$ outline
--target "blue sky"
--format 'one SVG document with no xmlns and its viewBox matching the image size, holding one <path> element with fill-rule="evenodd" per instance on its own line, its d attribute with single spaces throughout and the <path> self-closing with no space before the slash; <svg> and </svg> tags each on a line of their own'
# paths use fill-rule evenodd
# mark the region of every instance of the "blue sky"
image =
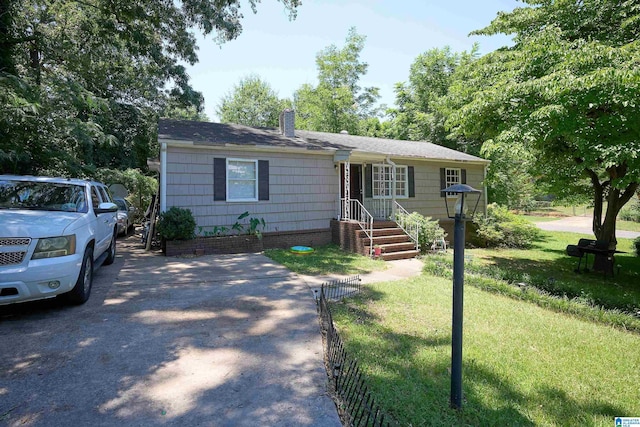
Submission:
<svg viewBox="0 0 640 427">
<path fill-rule="evenodd" d="M 477 41 L 483 54 L 510 43 L 510 38 L 502 35 L 487 37 L 468 37 L 469 32 L 487 26 L 499 11 L 510 11 L 523 4 L 515 0 L 303 0 L 296 19 L 290 22 L 282 4 L 274 0 L 262 0 L 255 16 L 244 2 L 243 32 L 237 39 L 219 46 L 210 38 L 199 38 L 199 63 L 187 68 L 194 88 L 203 93 L 205 100 L 205 112 L 211 121 L 218 121 L 215 110 L 222 97 L 231 91 L 241 78 L 250 74 L 256 74 L 271 85 L 281 98 L 291 98 L 295 90 L 305 83 L 317 84 L 315 56 L 319 51 L 332 44 L 342 47 L 349 28 L 354 26 L 359 34 L 366 36 L 365 46 L 361 54 L 361 60 L 369 64 L 368 72 L 361 80 L 361 87 L 375 86 L 380 88 L 381 102 L 392 106 L 395 98 L 393 90 L 395 83 L 407 80 L 411 64 L 419 54 L 436 47 L 450 46 L 456 52 L 467 50 Z"/>
</svg>

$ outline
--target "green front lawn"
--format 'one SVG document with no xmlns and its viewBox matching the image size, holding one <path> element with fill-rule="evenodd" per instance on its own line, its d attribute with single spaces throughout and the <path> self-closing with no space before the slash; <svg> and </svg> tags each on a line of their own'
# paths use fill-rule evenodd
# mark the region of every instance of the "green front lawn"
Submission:
<svg viewBox="0 0 640 427">
<path fill-rule="evenodd" d="M 367 378 L 377 402 L 402 425 L 523 425 L 612 426 L 615 416 L 635 416 L 640 413 L 640 403 L 637 386 L 640 382 L 640 336 L 551 311 L 523 301 L 518 301 L 470 287 L 465 288 L 463 371 L 464 405 L 460 413 L 449 408 L 451 328 L 451 280 L 424 275 L 411 280 L 372 284 L 362 296 L 331 305 L 333 317 L 351 355 L 357 359 Z"/>
<path fill-rule="evenodd" d="M 616 255 L 615 277 L 605 277 L 602 272 L 588 272 L 576 273 L 577 259 L 565 255 L 566 244 L 576 244 L 579 238 L 590 236 L 560 232 L 541 232 L 542 239 L 534 244 L 530 250 L 502 249 L 466 249 L 465 284 L 498 294 L 507 295 L 516 299 L 528 301 L 553 310 L 568 313 L 585 320 L 589 320 L 640 333 L 640 257 L 634 257 L 630 239 L 620 239 L 618 248 L 626 253 Z M 424 258 L 425 270 L 430 274 L 451 279 L 452 254 L 444 256 L 428 256 Z M 594 257 L 590 255 L 589 267 Z"/>
<path fill-rule="evenodd" d="M 289 269 L 300 274 L 311 275 L 340 274 L 344 275 L 363 274 L 375 271 L 387 269 L 384 261 L 373 259 L 359 255 L 343 251 L 337 245 L 328 245 L 315 248 L 314 252 L 310 254 L 295 254 L 285 249 L 271 249 L 265 250 L 265 255 L 277 262 L 281 263 Z"/>
<path fill-rule="evenodd" d="M 640 311 L 640 258 L 634 256 L 631 239 L 618 239 L 618 249 L 625 252 L 615 256 L 615 277 L 605 277 L 602 272 L 575 273 L 578 259 L 567 256 L 565 251 L 568 244 L 576 244 L 580 238 L 593 238 L 592 236 L 566 232 L 555 232 L 541 231 L 541 240 L 534 243 L 530 250 L 504 249 L 473 249 L 465 252 L 472 261 L 471 271 L 507 281 L 511 283 L 523 283 L 534 286 L 559 297 L 579 298 L 590 304 L 612 309 L 619 309 L 632 313 Z M 589 255 L 589 266 L 591 267 L 594 255 Z"/>
<path fill-rule="evenodd" d="M 363 295 L 331 305 L 333 317 L 350 355 L 357 359 L 377 402 L 402 425 L 534 425 L 611 426 L 616 416 L 634 417 L 640 414 L 640 318 L 634 314 L 640 307 L 640 258 L 633 256 L 630 239 L 620 239 L 619 249 L 629 253 L 615 256 L 621 270 L 614 278 L 604 278 L 601 273 L 575 274 L 576 259 L 568 257 L 564 251 L 567 244 L 575 244 L 582 235 L 572 233 L 542 232 L 542 239 L 529 250 L 468 249 L 466 261 L 463 368 L 464 406 L 460 412 L 449 409 L 452 287 L 450 264 L 452 255 L 425 257 L 425 270 L 446 277 L 438 277 L 428 273 L 413 279 L 367 285 Z M 316 258 L 300 258 L 281 251 L 269 251 L 268 255 L 295 271 L 307 274 L 351 274 L 377 268 L 370 259 L 342 252 L 334 246 L 316 252 Z"/>
</svg>

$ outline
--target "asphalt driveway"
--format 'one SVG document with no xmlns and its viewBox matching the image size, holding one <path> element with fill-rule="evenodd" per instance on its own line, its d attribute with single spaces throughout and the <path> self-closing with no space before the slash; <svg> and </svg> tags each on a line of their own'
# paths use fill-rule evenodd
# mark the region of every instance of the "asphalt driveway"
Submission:
<svg viewBox="0 0 640 427">
<path fill-rule="evenodd" d="M 327 394 L 320 333 L 312 291 L 299 277 L 260 254 L 188 258 L 168 258 L 144 252 L 134 237 L 119 241 L 119 254 L 114 264 L 97 270 L 90 300 L 84 306 L 70 307 L 47 301 L 0 308 L 0 358 L 4 367 L 0 370 L 0 426 L 64 425 L 111 426 L 115 425 L 250 426 L 340 426 L 335 406 Z"/>
<path fill-rule="evenodd" d="M 577 217 L 567 217 L 552 221 L 540 222 L 534 223 L 537 227 L 543 230 L 554 231 L 563 231 L 587 234 L 592 235 L 593 234 L 592 227 L 592 217 Z M 640 237 L 640 233 L 631 231 L 617 230 L 615 235 L 619 238 L 628 238 L 632 239 Z"/>
</svg>

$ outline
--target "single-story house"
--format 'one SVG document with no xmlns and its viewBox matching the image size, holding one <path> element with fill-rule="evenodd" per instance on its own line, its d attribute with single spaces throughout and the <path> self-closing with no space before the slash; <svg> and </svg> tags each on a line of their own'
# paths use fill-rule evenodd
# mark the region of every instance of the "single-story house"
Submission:
<svg viewBox="0 0 640 427">
<path fill-rule="evenodd" d="M 291 245 L 320 245 L 333 241 L 351 249 L 368 250 L 375 244 L 371 222 L 388 229 L 389 223 L 382 222 L 402 211 L 415 212 L 438 219 L 445 229 L 451 229 L 446 210 L 445 201 L 453 208 L 455 196 L 442 194 L 440 189 L 463 182 L 481 190 L 489 161 L 428 142 L 407 141 L 299 130 L 295 129 L 294 111 L 285 110 L 280 117 L 280 129 L 256 128 L 239 125 L 163 119 L 159 121 L 158 137 L 160 148 L 160 212 L 174 206 L 191 209 L 198 226 L 206 230 L 223 227 L 230 229 L 243 212 L 249 212 L 250 217 L 264 219 L 263 247 L 287 247 Z M 366 241 L 358 246 L 345 234 L 360 233 Z M 482 192 L 479 210 L 486 208 L 486 191 Z M 393 241 L 378 239 L 391 252 Z"/>
</svg>

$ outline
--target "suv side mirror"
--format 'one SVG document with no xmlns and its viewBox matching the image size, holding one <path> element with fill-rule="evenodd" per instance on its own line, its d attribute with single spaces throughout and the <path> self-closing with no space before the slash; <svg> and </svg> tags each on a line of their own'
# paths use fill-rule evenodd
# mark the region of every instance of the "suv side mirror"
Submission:
<svg viewBox="0 0 640 427">
<path fill-rule="evenodd" d="M 100 203 L 97 209 L 93 209 L 96 214 L 109 213 L 113 213 L 117 212 L 118 208 L 116 204 L 108 202 L 103 202 L 105 203 Z"/>
</svg>

